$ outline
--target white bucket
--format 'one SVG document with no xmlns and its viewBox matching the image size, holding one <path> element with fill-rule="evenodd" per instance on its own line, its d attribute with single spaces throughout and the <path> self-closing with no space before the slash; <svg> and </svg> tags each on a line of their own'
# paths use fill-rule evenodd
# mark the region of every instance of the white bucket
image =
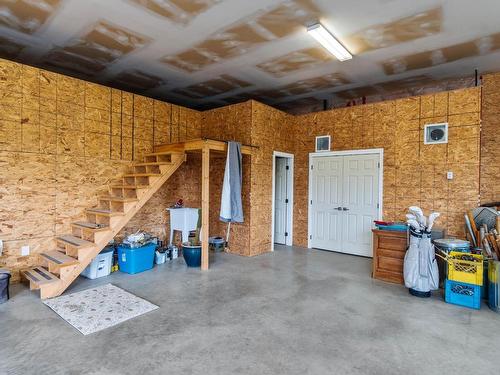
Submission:
<svg viewBox="0 0 500 375">
<path fill-rule="evenodd" d="M 156 265 L 165 263 L 166 258 L 166 254 L 165 252 L 161 253 L 158 251 L 156 251 L 155 254 L 155 263 L 158 264 Z"/>
</svg>

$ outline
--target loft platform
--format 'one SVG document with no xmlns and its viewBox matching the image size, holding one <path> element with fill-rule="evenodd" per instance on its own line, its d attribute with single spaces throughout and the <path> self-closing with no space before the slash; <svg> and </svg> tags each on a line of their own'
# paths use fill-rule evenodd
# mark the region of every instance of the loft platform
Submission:
<svg viewBox="0 0 500 375">
<path fill-rule="evenodd" d="M 215 153 L 223 153 L 227 152 L 227 142 L 211 139 L 205 138 L 201 138 L 182 142 L 169 144 L 165 144 L 159 145 L 155 147 L 155 153 L 168 152 L 200 152 L 205 149 Z M 241 151 L 243 155 L 251 155 L 253 151 L 257 148 L 257 146 L 245 145 L 241 145 Z"/>
</svg>

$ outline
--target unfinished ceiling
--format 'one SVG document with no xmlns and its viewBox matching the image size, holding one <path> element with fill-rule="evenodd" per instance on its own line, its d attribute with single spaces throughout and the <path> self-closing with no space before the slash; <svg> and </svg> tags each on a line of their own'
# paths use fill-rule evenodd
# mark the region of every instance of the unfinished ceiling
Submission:
<svg viewBox="0 0 500 375">
<path fill-rule="evenodd" d="M 285 109 L 330 98 L 345 99 L 386 93 L 417 84 L 429 84 L 443 80 L 473 75 L 476 68 L 481 72 L 499 70 L 500 46 L 500 2 L 493 0 L 455 0 L 451 1 L 421 0 L 359 0 L 355 2 L 344 0 L 105 0 L 0 0 L 0 56 L 51 70 L 196 108 L 211 108 L 253 98 Z M 306 33 L 305 27 L 320 20 L 355 55 L 351 61 L 338 62 Z"/>
</svg>

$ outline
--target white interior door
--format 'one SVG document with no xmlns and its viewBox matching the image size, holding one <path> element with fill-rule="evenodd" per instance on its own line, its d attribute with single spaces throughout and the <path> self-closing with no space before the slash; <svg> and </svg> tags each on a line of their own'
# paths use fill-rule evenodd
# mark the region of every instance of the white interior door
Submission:
<svg viewBox="0 0 500 375">
<path fill-rule="evenodd" d="M 341 221 L 342 193 L 343 188 L 342 181 L 342 173 L 343 165 L 341 157 L 319 157 L 313 159 L 311 208 L 312 216 L 312 236 L 311 241 L 312 247 L 335 251 L 342 251 Z"/>
<path fill-rule="evenodd" d="M 287 205 L 288 201 L 287 194 L 287 159 L 282 157 L 276 157 L 275 176 L 275 200 L 274 205 L 275 209 L 274 238 L 274 243 L 286 244 L 287 220 Z"/>
<path fill-rule="evenodd" d="M 357 155 L 313 157 L 311 175 L 311 210 L 310 243 L 311 247 L 365 256 L 372 256 L 371 232 L 373 221 L 377 219 L 379 201 L 379 154 L 361 154 Z"/>
<path fill-rule="evenodd" d="M 379 155 L 370 154 L 366 155 L 343 156 L 343 181 L 344 185 L 343 204 L 343 251 L 347 253 L 371 257 L 373 252 L 372 247 L 372 237 L 371 230 L 373 226 L 373 221 L 377 219 L 378 214 L 379 184 L 379 169 L 378 165 L 379 159 Z"/>
</svg>

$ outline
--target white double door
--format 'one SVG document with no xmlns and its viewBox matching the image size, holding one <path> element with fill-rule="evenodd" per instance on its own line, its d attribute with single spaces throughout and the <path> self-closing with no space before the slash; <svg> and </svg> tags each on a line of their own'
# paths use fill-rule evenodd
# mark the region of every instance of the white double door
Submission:
<svg viewBox="0 0 500 375">
<path fill-rule="evenodd" d="M 310 242 L 311 247 L 352 254 L 372 257 L 372 235 L 373 221 L 377 219 L 379 208 L 379 154 L 360 154 L 356 155 L 312 157 L 310 209 L 311 211 Z"/>
</svg>

